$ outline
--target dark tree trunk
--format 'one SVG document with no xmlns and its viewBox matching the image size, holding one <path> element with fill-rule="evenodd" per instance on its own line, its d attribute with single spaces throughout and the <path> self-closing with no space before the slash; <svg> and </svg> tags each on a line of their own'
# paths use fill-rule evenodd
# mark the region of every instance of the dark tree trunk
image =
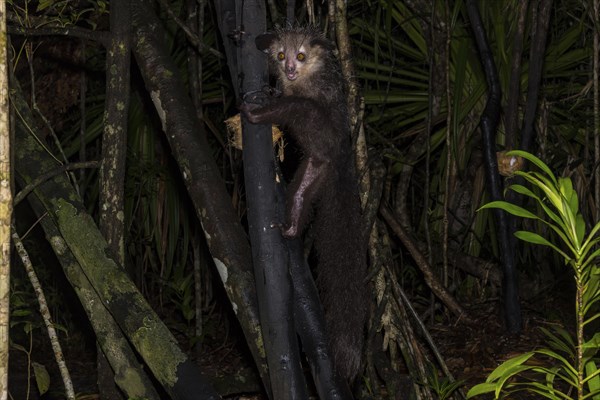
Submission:
<svg viewBox="0 0 600 400">
<path fill-rule="evenodd" d="M 286 245 L 278 228 L 274 229 L 273 224 L 283 222 L 284 203 L 277 197 L 276 185 L 275 162 L 272 145 L 271 126 L 247 124 L 244 118 L 243 131 L 243 151 L 245 186 L 247 197 L 249 236 L 251 240 L 256 284 L 263 337 L 271 381 L 271 399 L 304 399 L 308 397 L 307 388 L 302 371 L 298 341 L 294 325 L 293 310 L 293 292 L 289 269 Z M 266 31 L 266 12 L 264 0 L 246 0 L 243 4 L 244 35 L 241 39 L 240 60 L 240 85 L 242 94 L 256 91 L 268 84 L 267 59 L 255 46 L 255 38 Z"/>
<path fill-rule="evenodd" d="M 528 8 L 529 0 L 522 0 L 519 8 L 517 24 L 517 28 L 513 40 L 511 71 L 505 118 L 506 149 L 514 149 L 516 142 L 515 137 L 518 130 L 520 90 L 520 84 L 522 71 L 521 66 L 522 54 L 527 12 Z"/>
<path fill-rule="evenodd" d="M 251 253 L 246 235 L 231 204 L 231 198 L 212 155 L 206 136 L 202 135 L 195 109 L 179 76 L 178 70 L 170 57 L 164 41 L 166 34 L 153 10 L 151 1 L 136 0 L 132 9 L 132 19 L 134 27 L 133 44 L 134 55 L 162 123 L 169 144 L 182 173 L 182 178 L 190 195 L 197 215 L 201 222 L 211 255 L 219 272 L 229 299 L 236 307 L 236 315 L 244 332 L 245 337 L 265 386 L 269 387 L 266 363 L 258 344 L 262 342 L 251 263 Z"/>
<path fill-rule="evenodd" d="M 482 133 L 484 160 L 487 187 L 492 201 L 503 200 L 502 189 L 502 184 L 498 170 L 495 142 L 497 129 L 501 108 L 501 91 L 496 68 L 476 2 L 475 0 L 467 0 L 468 13 L 488 85 L 489 94 L 485 109 L 481 117 L 480 126 Z M 504 270 L 504 279 L 503 284 L 505 315 L 508 332 L 519 333 L 522 328 L 522 322 L 517 283 L 517 278 L 514 257 L 514 248 L 511 244 L 510 231 L 510 226 L 507 214 L 502 209 L 495 209 L 494 212 L 500 249 Z"/>
<path fill-rule="evenodd" d="M 552 6 L 552 0 L 540 0 L 538 7 L 538 19 L 535 31 L 532 38 L 529 69 L 529 82 L 527 94 L 527 100 L 524 113 L 523 123 L 521 131 L 521 138 L 520 149 L 528 152 L 532 151 L 532 144 L 535 132 L 534 127 L 539 101 L 539 95 L 544 63 L 544 56 L 546 48 L 546 40 Z"/>
<path fill-rule="evenodd" d="M 265 345 L 269 361 L 271 380 L 280 384 L 272 390 L 272 398 L 303 398 L 307 393 L 300 366 L 296 335 L 290 315 L 293 309 L 297 333 L 301 338 L 308 362 L 311 367 L 316 388 L 322 399 L 348 399 L 353 397 L 345 383 L 337 380 L 334 376 L 326 339 L 323 313 L 314 281 L 304 257 L 302 240 L 282 241 L 279 230 L 271 228 L 272 223 L 283 221 L 284 201 L 283 188 L 276 183 L 275 168 L 271 139 L 270 127 L 245 124 L 243 137 L 245 174 L 250 235 L 253 244 L 255 269 L 263 330 Z M 217 14 L 234 88 L 242 93 L 254 92 L 268 84 L 266 64 L 266 57 L 255 48 L 254 38 L 265 31 L 264 8 L 254 3 L 244 10 L 244 35 L 240 36 L 242 29 L 238 24 L 242 17 L 235 14 L 236 7 L 233 1 L 217 2 Z M 285 365 L 286 371 L 281 368 L 282 357 L 289 358 Z M 293 292 L 290 285 L 290 273 L 293 281 Z M 239 54 L 244 62 L 243 66 L 237 58 Z"/>
<path fill-rule="evenodd" d="M 98 303 L 106 307 L 119 327 L 168 394 L 175 399 L 219 399 L 218 395 L 205 381 L 198 367 L 188 359 L 178 346 L 177 341 L 149 305 L 118 263 L 106 251 L 108 245 L 91 216 L 87 214 L 72 185 L 62 174 L 36 187 L 35 193 L 50 217 L 55 223 L 62 237 L 52 237 L 59 255 L 68 249 L 74 256 L 93 290 L 99 297 Z M 15 167 L 18 178 L 27 185 L 38 176 L 57 167 L 55 159 L 51 157 L 31 132 L 39 131 L 30 110 L 18 88 L 18 84 L 13 81 L 13 87 L 16 91 L 12 103 L 20 117 L 16 124 L 15 143 Z M 110 340 L 110 336 L 100 337 L 103 332 L 95 332 L 101 341 Z M 108 347 L 113 343 L 103 342 Z M 87 299 L 81 298 L 82 303 Z"/>
<path fill-rule="evenodd" d="M 126 338 L 122 334 L 119 327 L 103 304 L 90 282 L 83 272 L 78 262 L 63 240 L 56 224 L 52 218 L 43 218 L 47 211 L 36 196 L 29 196 L 28 201 L 40 219 L 47 239 L 51 245 L 61 265 L 66 276 L 78 297 L 87 315 L 91 325 L 98 339 L 98 344 L 106 358 L 110 368 L 116 372 L 110 376 L 128 398 L 136 398 L 152 400 L 159 400 L 160 398 L 147 374 L 141 366 L 137 357 Z M 104 391 L 103 396 L 108 395 Z"/>
<path fill-rule="evenodd" d="M 106 92 L 104 130 L 102 141 L 102 164 L 100 172 L 100 216 L 99 227 L 109 246 L 108 250 L 114 259 L 124 266 L 124 190 L 127 137 L 127 129 L 130 89 L 129 85 L 130 69 L 130 5 L 128 0 L 123 0 L 111 3 L 110 18 L 111 41 L 107 49 L 106 66 Z M 98 386 L 101 399 L 114 400 L 122 398 L 115 385 L 113 372 L 100 346 L 98 346 L 97 358 L 98 372 Z"/>
</svg>

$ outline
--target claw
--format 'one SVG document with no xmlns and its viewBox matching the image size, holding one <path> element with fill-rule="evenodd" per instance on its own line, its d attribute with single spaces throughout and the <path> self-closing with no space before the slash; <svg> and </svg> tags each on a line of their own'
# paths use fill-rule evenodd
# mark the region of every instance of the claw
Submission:
<svg viewBox="0 0 600 400">
<path fill-rule="evenodd" d="M 280 223 L 276 223 L 274 222 L 270 224 L 270 228 L 275 228 L 280 229 L 282 236 L 288 239 L 291 239 L 297 237 L 298 233 L 298 231 L 297 226 L 292 225 L 288 226 L 284 224 Z"/>
<path fill-rule="evenodd" d="M 294 238 L 298 236 L 298 227 L 295 225 L 291 225 L 287 227 L 282 226 L 281 229 L 282 236 L 289 239 Z"/>
<path fill-rule="evenodd" d="M 258 118 L 254 112 L 254 111 L 261 107 L 257 104 L 249 103 L 245 102 L 241 104 L 239 108 L 242 114 L 252 123 L 256 123 Z"/>
</svg>

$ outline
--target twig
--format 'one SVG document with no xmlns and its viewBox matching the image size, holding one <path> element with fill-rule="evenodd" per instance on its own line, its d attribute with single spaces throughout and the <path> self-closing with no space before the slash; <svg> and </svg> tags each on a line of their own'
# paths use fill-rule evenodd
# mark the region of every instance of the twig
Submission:
<svg viewBox="0 0 600 400">
<path fill-rule="evenodd" d="M 53 351 L 64 383 L 66 398 L 69 400 L 75 400 L 75 394 L 70 376 L 64 357 L 54 324 L 52 321 L 50 313 L 44 293 L 36 274 L 34 270 L 27 252 L 14 226 L 12 228 L 13 231 L 12 236 L 17 251 L 22 261 L 31 283 L 37 296 L 40 308 L 40 312 L 46 326 Z"/>
</svg>

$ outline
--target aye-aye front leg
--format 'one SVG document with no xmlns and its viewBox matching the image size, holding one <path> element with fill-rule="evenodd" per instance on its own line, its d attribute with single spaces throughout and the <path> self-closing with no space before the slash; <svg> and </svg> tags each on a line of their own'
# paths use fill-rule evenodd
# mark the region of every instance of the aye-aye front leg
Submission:
<svg viewBox="0 0 600 400">
<path fill-rule="evenodd" d="M 270 100 L 265 105 L 243 102 L 239 108 L 243 115 L 253 124 L 263 124 L 270 123 L 280 125 L 293 125 L 297 116 L 305 115 L 302 109 L 303 102 L 294 97 L 284 97 Z"/>
<path fill-rule="evenodd" d="M 320 195 L 327 171 L 326 170 L 328 163 L 321 161 L 309 156 L 308 158 L 304 159 L 298 168 L 292 181 L 287 190 L 286 209 L 286 225 L 282 231 L 282 235 L 287 238 L 295 238 L 303 232 L 309 220 L 312 207 L 315 202 L 316 197 Z"/>
</svg>

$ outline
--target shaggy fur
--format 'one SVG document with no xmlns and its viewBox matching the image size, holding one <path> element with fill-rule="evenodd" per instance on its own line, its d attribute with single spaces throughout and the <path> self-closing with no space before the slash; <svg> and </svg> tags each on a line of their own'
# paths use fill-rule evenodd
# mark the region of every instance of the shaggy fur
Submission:
<svg viewBox="0 0 600 400">
<path fill-rule="evenodd" d="M 303 158 L 287 191 L 286 206 L 286 225 L 281 229 L 284 236 L 290 238 L 302 235 L 311 221 L 317 260 L 317 282 L 325 312 L 325 318 L 336 371 L 349 380 L 353 380 L 360 369 L 367 307 L 366 296 L 366 248 L 362 237 L 360 204 L 349 129 L 346 86 L 337 60 L 332 52 L 335 47 L 314 28 L 303 27 L 285 29 L 259 36 L 256 40 L 257 47 L 270 55 L 270 61 L 276 72 L 283 92 L 282 97 L 273 99 L 264 107 L 246 103 L 240 108 L 251 123 L 271 123 L 281 125 L 293 138 L 303 153 Z"/>
</svg>

